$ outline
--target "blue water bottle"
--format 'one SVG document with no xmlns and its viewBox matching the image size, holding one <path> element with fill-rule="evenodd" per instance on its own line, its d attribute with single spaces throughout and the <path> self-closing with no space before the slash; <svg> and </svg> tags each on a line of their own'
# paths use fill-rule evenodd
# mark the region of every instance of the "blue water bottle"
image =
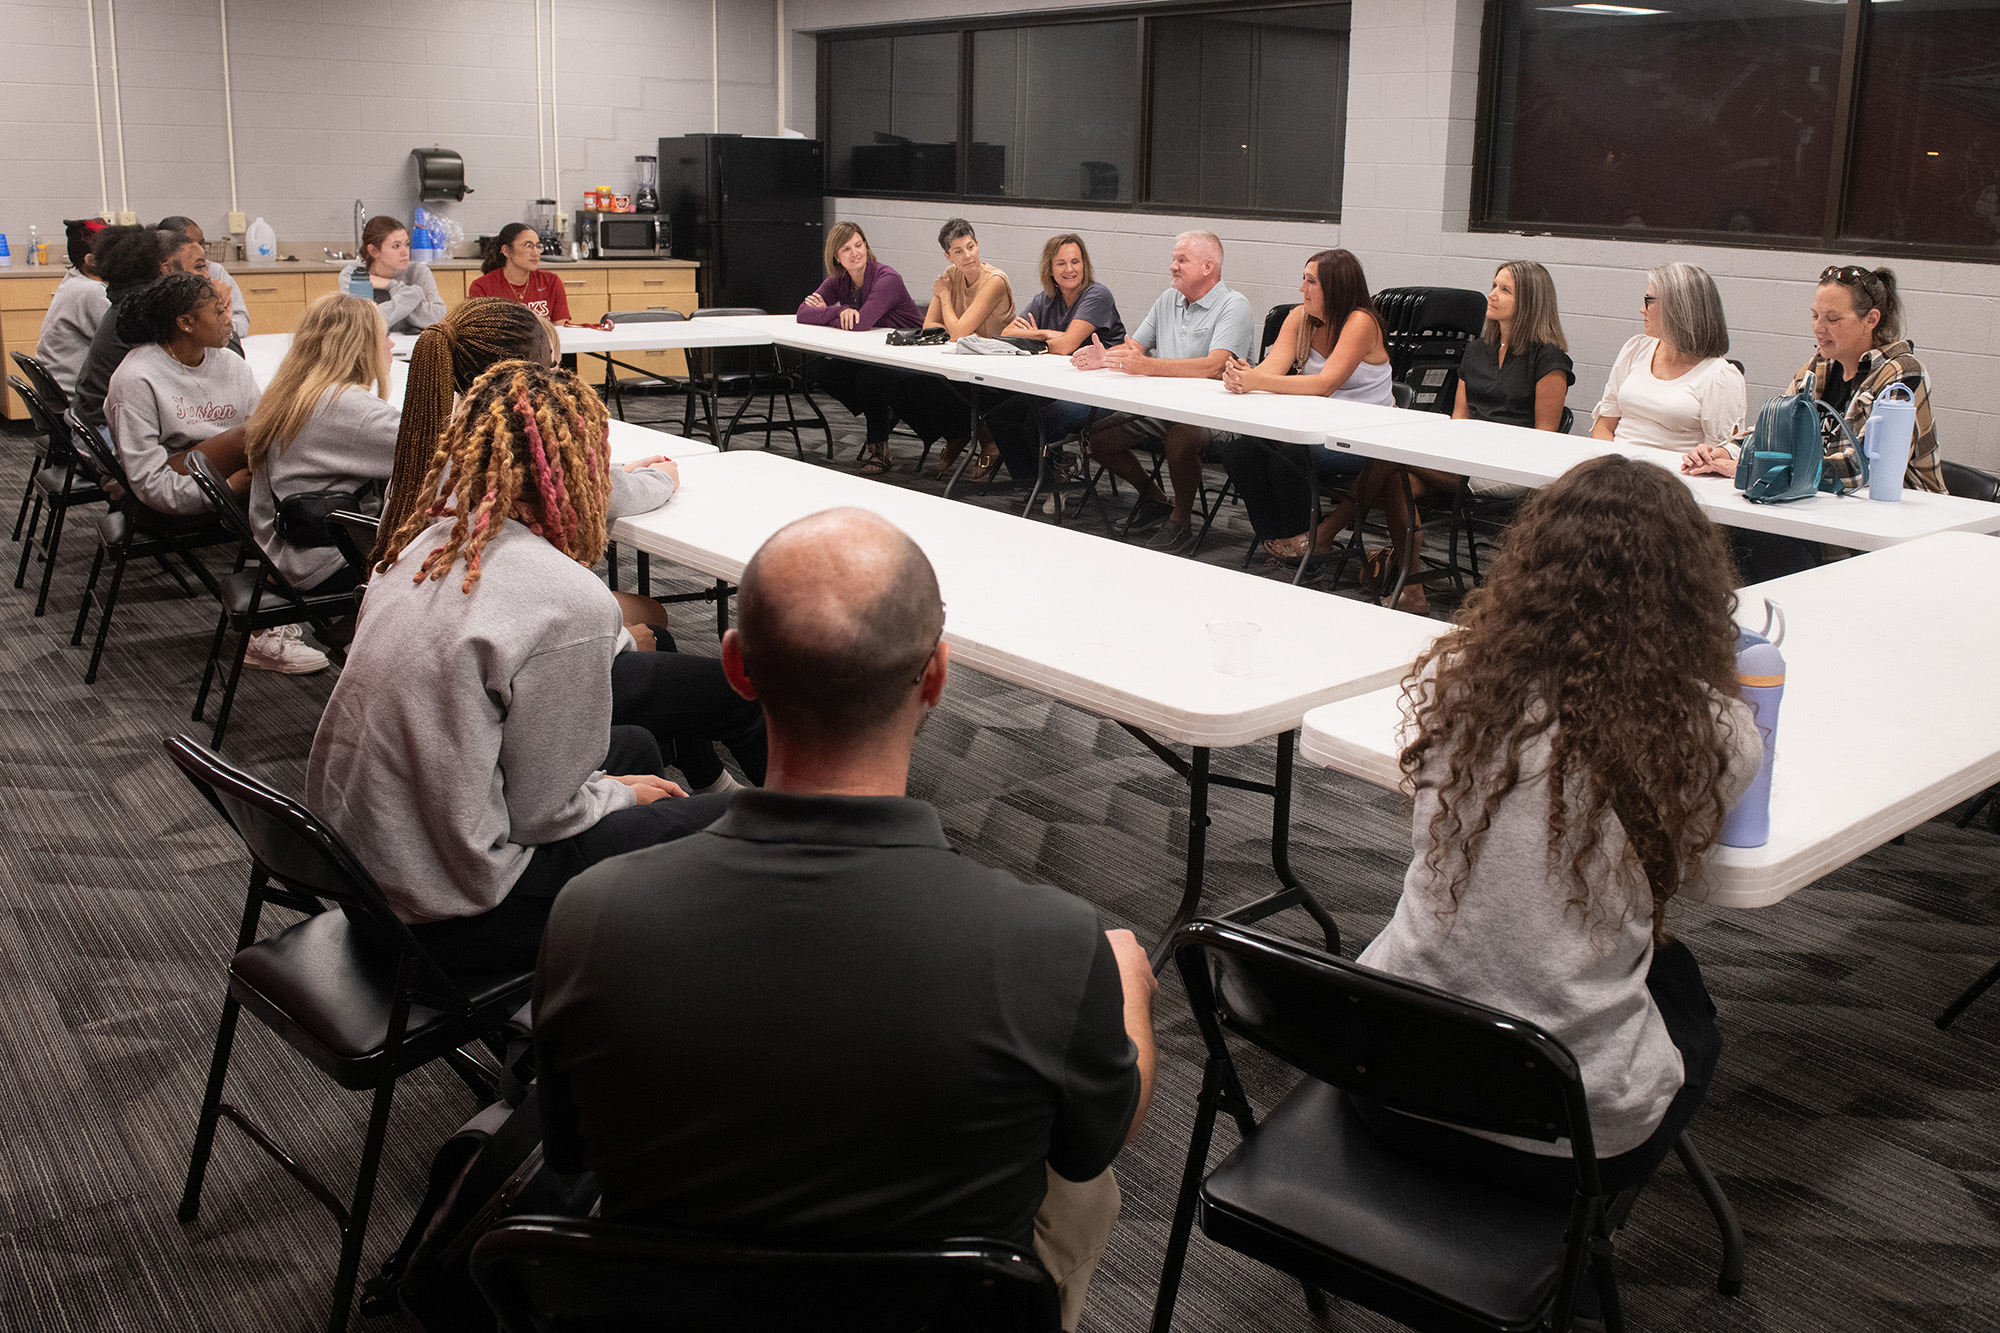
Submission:
<svg viewBox="0 0 2000 1333">
<path fill-rule="evenodd" d="M 347 294 L 366 300 L 373 300 L 373 285 L 369 275 L 367 260 L 358 260 L 350 271 L 347 283 Z"/>
<path fill-rule="evenodd" d="M 1784 691 L 1786 666 L 1778 645 L 1783 639 L 1783 614 L 1767 600 L 1764 632 L 1756 632 L 1738 627 L 1737 667 L 1740 695 L 1750 708 L 1762 739 L 1762 753 L 1756 777 L 1726 816 L 1719 840 L 1725 846 L 1749 848 L 1767 844 L 1770 830 L 1769 801 L 1780 707 Z M 1767 637 L 1775 617 L 1779 629 L 1776 640 Z"/>
<path fill-rule="evenodd" d="M 1872 412 L 1863 429 L 1862 449 L 1869 462 L 1869 499 L 1878 501 L 1899 503 L 1912 446 L 1916 414 L 1914 397 L 1909 387 L 1899 381 L 1889 385 L 1875 399 Z"/>
</svg>

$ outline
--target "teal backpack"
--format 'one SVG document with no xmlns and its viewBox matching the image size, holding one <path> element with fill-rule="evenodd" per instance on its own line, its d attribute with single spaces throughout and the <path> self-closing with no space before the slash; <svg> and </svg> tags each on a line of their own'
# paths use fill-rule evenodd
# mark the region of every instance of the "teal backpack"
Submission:
<svg viewBox="0 0 2000 1333">
<path fill-rule="evenodd" d="M 1867 463 L 1842 415 L 1816 397 L 1815 377 L 1808 373 L 1798 392 L 1769 400 L 1761 410 L 1754 431 L 1742 450 L 1733 484 L 1753 503 L 1776 504 L 1806 499 L 1821 491 L 1842 494 L 1840 479 L 1826 469 L 1821 420 L 1829 420 L 1852 449 L 1861 469 L 1860 485 L 1867 483 Z"/>
</svg>

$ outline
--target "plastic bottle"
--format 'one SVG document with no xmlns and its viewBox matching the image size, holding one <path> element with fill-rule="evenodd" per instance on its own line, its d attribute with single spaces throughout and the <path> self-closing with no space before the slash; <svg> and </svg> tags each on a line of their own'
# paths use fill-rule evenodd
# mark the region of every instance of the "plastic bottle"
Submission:
<svg viewBox="0 0 2000 1333">
<path fill-rule="evenodd" d="M 434 259 L 431 234 L 428 223 L 428 213 L 424 208 L 419 207 L 414 210 L 410 234 L 412 262 L 430 264 Z"/>
<path fill-rule="evenodd" d="M 38 225 L 31 225 L 25 263 L 29 266 L 36 266 L 43 262 L 41 255 L 41 245 L 38 233 Z"/>
<path fill-rule="evenodd" d="M 259 215 L 246 231 L 246 241 L 250 260 L 254 262 L 273 262 L 278 258 L 277 239 L 274 229 Z"/>
<path fill-rule="evenodd" d="M 1770 829 L 1769 798 L 1775 755 L 1775 740 L 1786 675 L 1785 660 L 1776 644 L 1755 632 L 1739 629 L 1737 665 L 1740 692 L 1753 714 L 1764 745 L 1757 775 L 1725 819 L 1719 840 L 1724 845 L 1734 847 L 1759 847 L 1768 842 Z"/>
<path fill-rule="evenodd" d="M 357 260 L 350 269 L 346 289 L 348 294 L 367 300 L 373 300 L 373 285 L 366 260 Z"/>
<path fill-rule="evenodd" d="M 11 267 L 12 261 L 5 234 L 0 232 L 0 268 Z"/>
</svg>

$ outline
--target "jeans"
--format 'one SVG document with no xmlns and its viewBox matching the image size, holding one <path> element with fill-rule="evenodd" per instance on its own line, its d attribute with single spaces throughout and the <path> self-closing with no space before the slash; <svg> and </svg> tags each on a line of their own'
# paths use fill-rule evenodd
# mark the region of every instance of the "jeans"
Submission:
<svg viewBox="0 0 2000 1333">
<path fill-rule="evenodd" d="M 1039 467 L 1039 446 L 1044 441 L 1052 443 L 1080 434 L 1096 409 L 1086 405 L 1021 394 L 1009 396 L 988 414 L 987 424 L 1010 475 L 1016 480 L 1032 480 Z"/>
<path fill-rule="evenodd" d="M 1283 444 L 1252 437 L 1238 437 L 1223 448 L 1223 464 L 1244 504 L 1258 541 L 1287 538 L 1304 533 L 1312 520 L 1306 469 L 1311 466 L 1318 475 L 1323 498 L 1339 489 L 1363 468 L 1367 460 L 1320 445 Z"/>
</svg>

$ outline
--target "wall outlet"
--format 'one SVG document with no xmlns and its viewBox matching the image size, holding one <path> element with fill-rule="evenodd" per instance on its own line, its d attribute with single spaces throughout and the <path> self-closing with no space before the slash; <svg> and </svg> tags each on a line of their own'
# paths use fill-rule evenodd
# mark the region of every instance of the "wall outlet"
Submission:
<svg viewBox="0 0 2000 1333">
<path fill-rule="evenodd" d="M 571 215 L 565 212 L 559 212 L 557 216 L 557 227 L 559 235 L 566 235 L 570 232 L 571 220 Z"/>
<path fill-rule="evenodd" d="M 246 214 L 238 211 L 228 214 L 228 229 L 233 234 L 244 234 L 247 230 Z"/>
<path fill-rule="evenodd" d="M 136 213 L 130 210 L 124 210 L 119 213 L 118 218 L 119 225 L 131 226 L 137 224 L 137 217 Z"/>
</svg>

